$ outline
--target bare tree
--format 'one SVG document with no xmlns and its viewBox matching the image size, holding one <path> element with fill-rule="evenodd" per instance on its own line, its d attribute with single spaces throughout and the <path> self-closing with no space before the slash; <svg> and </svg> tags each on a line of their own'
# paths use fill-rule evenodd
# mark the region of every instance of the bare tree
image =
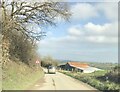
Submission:
<svg viewBox="0 0 120 92">
<path fill-rule="evenodd" d="M 58 2 L 46 1 L 48 2 L 36 2 L 32 3 L 26 2 L 14 2 L 16 1 L 11 2 L 7 3 L 9 2 L 2 1 L 0 7 L 0 9 L 2 13 L 2 20 L 0 22 L 2 24 L 1 27 L 2 29 L 0 33 L 3 35 L 2 44 L 2 48 L 3 52 L 2 54 L 3 60 L 1 61 L 6 62 L 8 58 L 9 60 L 9 54 L 8 56 L 9 50 L 10 41 L 9 36 L 10 36 L 12 32 L 10 31 L 17 31 L 18 33 L 21 32 L 25 39 L 29 39 L 33 41 L 36 40 L 40 40 L 43 35 L 44 37 L 45 33 L 46 32 L 39 30 L 33 30 L 28 28 L 27 26 L 31 24 L 35 24 L 40 27 L 40 28 L 45 26 L 45 27 L 49 25 L 55 25 L 56 23 L 55 21 L 57 17 L 61 17 L 67 20 L 69 20 L 68 19 L 70 15 L 68 11 L 68 7 L 66 3 Z"/>
</svg>

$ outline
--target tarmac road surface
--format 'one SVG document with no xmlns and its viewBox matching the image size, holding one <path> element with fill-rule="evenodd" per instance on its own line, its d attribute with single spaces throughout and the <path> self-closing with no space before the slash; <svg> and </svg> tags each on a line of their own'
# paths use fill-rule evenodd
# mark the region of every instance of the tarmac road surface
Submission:
<svg viewBox="0 0 120 92">
<path fill-rule="evenodd" d="M 70 77 L 61 73 L 57 72 L 56 74 L 45 74 L 45 77 L 39 81 L 30 88 L 30 90 L 96 90 L 96 89 L 82 82 L 80 82 L 80 81 Z"/>
</svg>

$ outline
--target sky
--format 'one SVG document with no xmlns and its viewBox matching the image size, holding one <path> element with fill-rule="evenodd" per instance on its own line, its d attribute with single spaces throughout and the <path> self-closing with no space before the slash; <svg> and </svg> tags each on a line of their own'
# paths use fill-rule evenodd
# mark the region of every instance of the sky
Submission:
<svg viewBox="0 0 120 92">
<path fill-rule="evenodd" d="M 68 3 L 70 6 L 70 10 L 69 10 L 72 14 L 71 18 L 70 18 L 69 22 L 64 21 L 60 19 L 57 21 L 57 25 L 55 28 L 54 26 L 50 27 L 50 26 L 46 28 L 47 36 L 38 43 L 38 52 L 41 56 L 45 56 L 49 55 L 56 59 L 65 60 L 79 61 L 96 62 L 108 62 L 117 63 L 118 61 L 118 3 L 116 2 L 68 2 Z"/>
</svg>

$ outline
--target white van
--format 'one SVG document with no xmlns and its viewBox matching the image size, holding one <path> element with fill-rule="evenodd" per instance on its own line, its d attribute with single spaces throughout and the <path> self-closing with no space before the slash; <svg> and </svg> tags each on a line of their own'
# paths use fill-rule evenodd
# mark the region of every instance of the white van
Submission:
<svg viewBox="0 0 120 92">
<path fill-rule="evenodd" d="M 48 69 L 48 73 L 54 73 L 55 75 L 56 71 L 56 68 L 53 66 L 49 66 Z"/>
</svg>

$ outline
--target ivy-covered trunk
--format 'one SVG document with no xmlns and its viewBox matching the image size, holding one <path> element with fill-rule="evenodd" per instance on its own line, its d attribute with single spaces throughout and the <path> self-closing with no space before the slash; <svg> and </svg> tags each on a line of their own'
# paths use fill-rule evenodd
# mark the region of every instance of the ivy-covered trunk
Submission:
<svg viewBox="0 0 120 92">
<path fill-rule="evenodd" d="M 0 33 L 0 67 L 1 69 L 2 59 L 2 35 Z"/>
<path fill-rule="evenodd" d="M 11 30 L 11 25 L 13 24 L 9 22 L 12 22 L 10 21 L 10 17 L 8 15 L 6 11 L 6 9 L 4 5 L 6 3 L 3 3 L 2 6 L 2 15 L 1 13 L 2 17 L 2 21 L 1 19 L 2 23 L 1 21 L 1 27 L 2 41 L 2 64 L 3 68 L 4 66 L 9 60 L 9 46 L 10 42 L 9 38 L 9 34 Z"/>
<path fill-rule="evenodd" d="M 3 35 L 2 42 L 2 65 L 4 66 L 9 60 L 9 47 L 10 43 L 8 38 L 10 38 L 6 35 Z"/>
</svg>

